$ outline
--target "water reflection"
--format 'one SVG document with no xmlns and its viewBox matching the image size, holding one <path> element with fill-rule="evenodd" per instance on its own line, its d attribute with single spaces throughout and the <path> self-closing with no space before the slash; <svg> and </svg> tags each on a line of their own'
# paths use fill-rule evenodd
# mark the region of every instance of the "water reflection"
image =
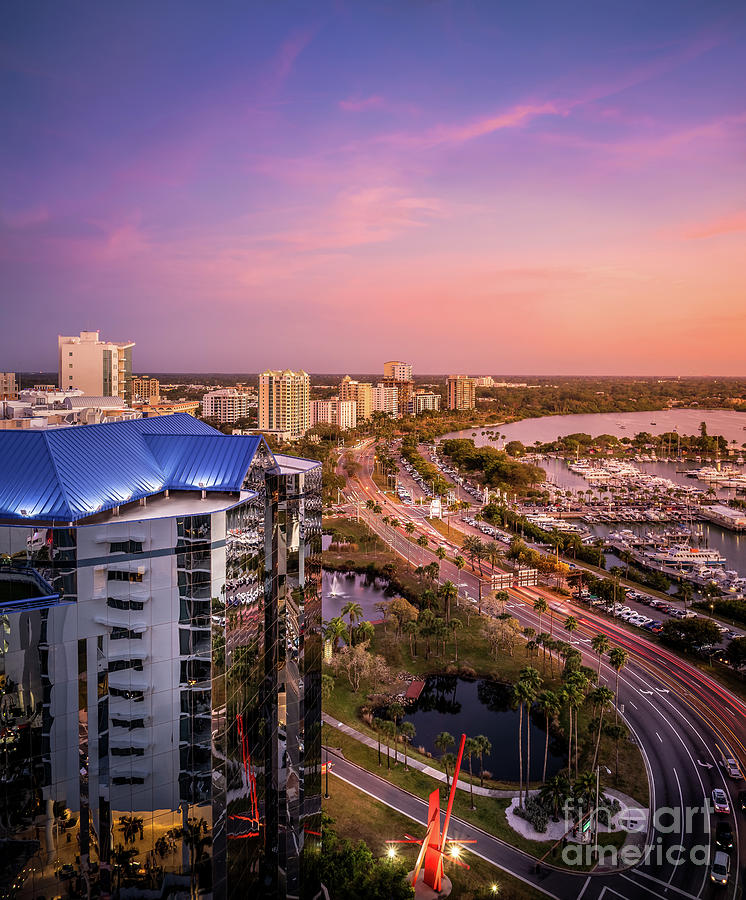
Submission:
<svg viewBox="0 0 746 900">
<path fill-rule="evenodd" d="M 484 756 L 484 767 L 498 780 L 517 781 L 519 776 L 518 757 L 518 711 L 512 708 L 512 693 L 510 685 L 490 680 L 471 680 L 454 676 L 438 675 L 429 677 L 419 698 L 404 717 L 415 726 L 416 735 L 412 743 L 416 747 L 422 746 L 437 758 L 441 753 L 434 743 L 438 734 L 446 730 L 457 738 L 464 732 L 470 737 L 482 734 L 489 738 L 493 750 Z M 541 779 L 546 734 L 543 717 L 534 714 L 531 723 L 531 779 Z M 550 733 L 547 776 L 551 777 L 562 768 L 564 756 L 563 742 L 560 738 Z M 526 744 L 526 718 L 524 714 L 524 760 Z"/>
</svg>

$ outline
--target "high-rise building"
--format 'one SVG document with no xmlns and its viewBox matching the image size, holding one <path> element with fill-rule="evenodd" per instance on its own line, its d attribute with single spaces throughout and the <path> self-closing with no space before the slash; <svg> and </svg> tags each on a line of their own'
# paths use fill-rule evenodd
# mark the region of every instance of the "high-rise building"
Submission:
<svg viewBox="0 0 746 900">
<path fill-rule="evenodd" d="M 121 342 L 100 341 L 98 331 L 84 331 L 78 336 L 69 337 L 58 335 L 58 377 L 60 390 L 75 388 L 93 396 L 118 396 L 129 403 L 132 398 L 132 349 L 135 345 L 133 341 Z"/>
<path fill-rule="evenodd" d="M 357 402 L 350 400 L 342 400 L 338 397 L 324 400 L 311 400 L 311 427 L 321 422 L 336 426 L 343 430 L 355 429 L 357 423 L 356 418 Z"/>
<path fill-rule="evenodd" d="M 15 373 L 7 372 L 0 372 L 0 401 L 9 401 L 16 400 L 18 396 L 16 378 Z"/>
<path fill-rule="evenodd" d="M 438 411 L 441 407 L 441 398 L 440 394 L 422 389 L 414 392 L 411 397 L 409 403 L 409 412 L 413 415 L 417 415 L 425 411 Z"/>
<path fill-rule="evenodd" d="M 145 402 L 158 401 L 160 394 L 160 385 L 158 379 L 153 378 L 146 376 L 135 376 L 132 380 L 132 396 L 135 401 Z"/>
<path fill-rule="evenodd" d="M 247 418 L 250 414 L 250 398 L 248 393 L 237 391 L 233 389 L 219 389 L 205 394 L 202 399 L 202 417 L 216 419 L 222 423 L 233 423 L 240 419 Z"/>
<path fill-rule="evenodd" d="M 474 408 L 476 404 L 476 379 L 463 375 L 448 375 L 447 380 L 448 408 L 454 410 L 461 410 Z"/>
<path fill-rule="evenodd" d="M 398 381 L 411 381 L 413 376 L 412 365 L 401 361 L 389 361 L 384 363 L 384 379 L 390 379 Z"/>
<path fill-rule="evenodd" d="M 302 437 L 310 426 L 310 376 L 304 371 L 292 371 L 288 370 L 278 371 L 269 370 L 259 374 L 258 430 L 263 431 L 274 431 L 287 433 L 293 438 Z"/>
<path fill-rule="evenodd" d="M 399 416 L 398 398 L 399 394 L 397 386 L 381 383 L 372 389 L 373 411 L 383 411 L 395 419 Z"/>
<path fill-rule="evenodd" d="M 356 404 L 356 417 L 358 422 L 362 422 L 369 419 L 374 409 L 373 404 L 373 387 L 372 383 L 366 383 L 353 380 L 347 375 L 341 380 L 339 396 L 341 400 L 353 400 Z"/>
<path fill-rule="evenodd" d="M 261 436 L 225 436 L 187 414 L 52 430 L 0 433 L 0 553 L 9 563 L 0 567 L 0 604 L 4 650 L 0 653 L 5 741 L 0 759 L 0 815 L 6 830 L 5 878 L 24 881 L 23 896 L 110 896 L 125 880 L 134 896 L 178 894 L 223 899 L 313 896 L 313 886 L 300 883 L 300 862 L 304 846 L 318 851 L 321 809 L 321 597 L 321 469 L 318 463 L 272 454 Z M 117 850 L 131 847 L 140 864 L 132 866 Z"/>
</svg>

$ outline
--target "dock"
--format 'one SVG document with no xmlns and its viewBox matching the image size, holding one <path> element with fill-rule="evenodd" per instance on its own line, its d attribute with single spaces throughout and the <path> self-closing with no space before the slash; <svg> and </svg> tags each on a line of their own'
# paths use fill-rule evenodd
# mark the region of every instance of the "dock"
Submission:
<svg viewBox="0 0 746 900">
<path fill-rule="evenodd" d="M 425 680 L 415 679 L 410 684 L 405 694 L 405 700 L 414 702 L 418 699 L 425 686 Z"/>
</svg>

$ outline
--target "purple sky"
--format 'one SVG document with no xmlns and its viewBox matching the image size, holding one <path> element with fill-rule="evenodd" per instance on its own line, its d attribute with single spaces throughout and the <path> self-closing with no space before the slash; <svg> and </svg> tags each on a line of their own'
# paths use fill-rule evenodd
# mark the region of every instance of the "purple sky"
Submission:
<svg viewBox="0 0 746 900">
<path fill-rule="evenodd" d="M 742 1 L 430 2 L 273 2 L 43 3 L 27 0 L 0 10 L 0 63 L 3 124 L 0 146 L 0 281 L 3 303 L 0 369 L 54 368 L 57 334 L 97 327 L 107 339 L 135 339 L 135 370 L 254 371 L 267 367 L 302 367 L 312 371 L 379 371 L 385 358 L 410 359 L 418 372 L 743 374 L 746 310 L 746 6 Z"/>
</svg>

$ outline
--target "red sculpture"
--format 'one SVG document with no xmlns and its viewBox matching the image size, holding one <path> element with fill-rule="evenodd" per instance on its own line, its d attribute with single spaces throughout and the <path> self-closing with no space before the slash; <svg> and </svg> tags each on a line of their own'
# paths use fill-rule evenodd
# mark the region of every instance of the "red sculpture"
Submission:
<svg viewBox="0 0 746 900">
<path fill-rule="evenodd" d="M 435 892 L 440 892 L 444 873 L 444 858 L 446 854 L 446 845 L 455 846 L 466 843 L 477 843 L 473 840 L 454 840 L 447 837 L 449 824 L 462 760 L 466 736 L 462 734 L 451 786 L 442 833 L 440 825 L 440 803 L 439 790 L 435 789 L 429 796 L 428 823 L 425 837 L 421 840 L 407 836 L 405 841 L 389 841 L 388 844 L 405 843 L 420 843 L 420 849 L 413 873 L 412 885 L 415 886 L 424 863 L 423 882 Z M 448 856 L 452 861 L 465 868 L 470 867 L 457 859 L 453 852 Z"/>
</svg>

